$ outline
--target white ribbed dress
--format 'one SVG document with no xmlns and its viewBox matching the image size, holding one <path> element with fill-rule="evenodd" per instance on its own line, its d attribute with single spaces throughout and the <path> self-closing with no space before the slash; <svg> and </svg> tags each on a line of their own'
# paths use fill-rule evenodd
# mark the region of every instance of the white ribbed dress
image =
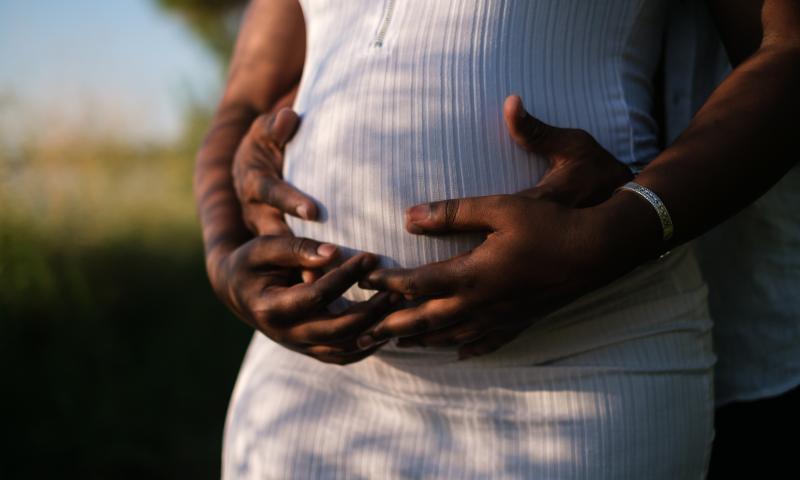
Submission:
<svg viewBox="0 0 800 480">
<path fill-rule="evenodd" d="M 235 387 L 226 422 L 223 458 L 223 478 L 337 479 L 450 478 L 615 479 L 703 479 L 712 436 L 713 368 L 706 290 L 691 253 L 682 248 L 543 319 L 496 353 L 458 363 L 454 349 L 398 348 L 390 344 L 363 361 L 343 367 L 322 363 L 284 348 L 259 333 L 254 336 Z M 295 234 L 379 254 L 384 265 L 414 266 L 455 256 L 480 242 L 476 235 L 432 238 L 411 235 L 404 230 L 403 209 L 416 203 L 447 198 L 514 192 L 535 185 L 548 163 L 518 148 L 509 137 L 501 115 L 505 96 L 520 93 L 529 111 L 551 124 L 585 129 L 623 162 L 647 161 L 657 154 L 657 127 L 652 118 L 652 79 L 659 61 L 667 0 L 301 0 L 308 31 L 306 63 L 295 107 L 304 120 L 286 151 L 285 178 L 318 200 L 324 214 L 321 223 L 289 219 Z M 371 294 L 354 287 L 345 297 L 362 301 Z"/>
</svg>

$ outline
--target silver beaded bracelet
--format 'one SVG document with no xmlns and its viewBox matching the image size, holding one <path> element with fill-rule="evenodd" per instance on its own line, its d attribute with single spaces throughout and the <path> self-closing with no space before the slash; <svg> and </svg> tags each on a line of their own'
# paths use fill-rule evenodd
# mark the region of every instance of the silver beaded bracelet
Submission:
<svg viewBox="0 0 800 480">
<path fill-rule="evenodd" d="M 667 241 L 672 238 L 674 231 L 673 223 L 670 215 L 666 207 L 660 198 L 651 190 L 635 182 L 629 182 L 614 191 L 624 190 L 628 190 L 637 194 L 650 203 L 656 211 L 662 226 L 663 240 Z"/>
</svg>

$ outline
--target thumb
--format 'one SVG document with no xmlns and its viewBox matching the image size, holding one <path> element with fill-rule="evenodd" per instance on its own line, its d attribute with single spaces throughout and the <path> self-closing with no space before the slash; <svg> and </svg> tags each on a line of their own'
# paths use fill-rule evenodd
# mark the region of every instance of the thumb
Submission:
<svg viewBox="0 0 800 480">
<path fill-rule="evenodd" d="M 526 111 L 520 95 L 511 95 L 506 98 L 504 105 L 504 116 L 507 127 L 511 136 L 518 145 L 531 152 L 549 156 L 554 153 L 567 129 L 563 129 L 549 125 L 536 118 Z"/>
<path fill-rule="evenodd" d="M 284 107 L 277 112 L 272 123 L 269 134 L 275 143 L 279 148 L 283 148 L 286 143 L 290 140 L 296 131 L 299 124 L 300 119 L 296 112 L 290 108 Z"/>
<path fill-rule="evenodd" d="M 298 115 L 291 108 L 285 107 L 274 113 L 265 113 L 259 116 L 252 125 L 256 139 L 263 144 L 272 144 L 282 149 L 296 131 L 300 120 Z"/>
</svg>

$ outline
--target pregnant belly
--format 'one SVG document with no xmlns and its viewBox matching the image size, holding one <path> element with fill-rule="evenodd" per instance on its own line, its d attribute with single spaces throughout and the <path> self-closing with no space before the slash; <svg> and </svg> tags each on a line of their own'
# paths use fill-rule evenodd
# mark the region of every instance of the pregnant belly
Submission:
<svg viewBox="0 0 800 480">
<path fill-rule="evenodd" d="M 480 234 L 461 234 L 436 237 L 413 235 L 404 229 L 404 211 L 414 204 L 451 198 L 515 192 L 534 185 L 547 167 L 546 161 L 521 149 L 510 139 L 502 118 L 502 103 L 507 93 L 499 91 L 484 92 L 483 102 L 456 103 L 429 88 L 426 96 L 411 98 L 409 89 L 397 88 L 387 91 L 372 82 L 339 87 L 335 94 L 324 95 L 305 84 L 301 86 L 295 106 L 302 118 L 301 126 L 286 149 L 284 176 L 291 183 L 315 199 L 322 214 L 319 222 L 309 222 L 289 217 L 288 221 L 295 234 L 343 246 L 347 255 L 359 250 L 379 254 L 382 266 L 412 267 L 449 258 L 475 247 L 484 237 Z M 354 287 L 346 296 L 353 300 L 363 300 L 367 294 Z"/>
</svg>

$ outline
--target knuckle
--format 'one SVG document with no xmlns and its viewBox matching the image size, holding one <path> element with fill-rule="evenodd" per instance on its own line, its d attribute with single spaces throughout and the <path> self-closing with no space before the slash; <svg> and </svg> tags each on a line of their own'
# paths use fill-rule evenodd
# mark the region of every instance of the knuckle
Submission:
<svg viewBox="0 0 800 480">
<path fill-rule="evenodd" d="M 413 275 L 408 275 L 403 279 L 401 289 L 402 287 L 403 292 L 412 295 L 417 295 L 418 291 L 418 282 L 416 276 L 412 274 Z"/>
<path fill-rule="evenodd" d="M 268 204 L 279 208 L 282 204 L 282 196 L 274 181 L 272 179 L 264 178 L 260 183 L 259 188 L 264 201 Z"/>
<path fill-rule="evenodd" d="M 482 211 L 493 216 L 496 222 L 501 217 L 495 216 L 495 214 L 505 212 L 510 208 L 514 207 L 519 199 L 517 195 L 492 195 L 483 199 L 480 207 Z"/>
<path fill-rule="evenodd" d="M 240 185 L 237 190 L 240 200 L 244 202 L 251 202 L 260 201 L 259 196 L 259 191 L 261 188 L 261 182 L 252 169 L 248 169 L 247 171 L 242 173 L 241 178 L 236 182 Z"/>
<path fill-rule="evenodd" d="M 300 237 L 298 238 L 294 238 L 291 243 L 291 249 L 293 254 L 297 257 L 303 257 L 314 249 L 314 242 L 307 238 Z"/>
<path fill-rule="evenodd" d="M 444 222 L 446 227 L 450 227 L 453 226 L 456 220 L 460 206 L 460 199 L 449 199 L 444 202 Z"/>
<path fill-rule="evenodd" d="M 256 213 L 252 211 L 248 204 L 242 204 L 242 219 L 247 229 L 252 233 L 257 234 L 258 232 L 258 223 L 259 217 Z"/>
</svg>

